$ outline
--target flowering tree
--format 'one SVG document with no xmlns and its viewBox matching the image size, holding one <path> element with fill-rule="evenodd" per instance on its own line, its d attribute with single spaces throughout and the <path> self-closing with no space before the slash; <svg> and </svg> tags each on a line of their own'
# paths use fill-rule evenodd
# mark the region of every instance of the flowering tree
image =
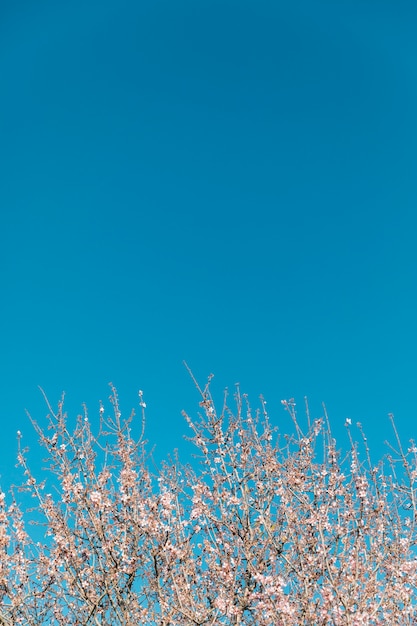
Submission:
<svg viewBox="0 0 417 626">
<path fill-rule="evenodd" d="M 188 467 L 174 457 L 153 472 L 143 436 L 134 441 L 131 430 L 133 414 L 123 422 L 115 389 L 112 394 L 113 414 L 109 418 L 101 405 L 99 433 L 93 434 L 87 414 L 79 417 L 75 429 L 70 431 L 62 401 L 55 413 L 50 406 L 46 429 L 33 422 L 47 455 L 48 478 L 39 483 L 28 465 L 26 450 L 19 448 L 18 461 L 26 475 L 23 488 L 36 500 L 35 510 L 23 514 L 18 502 L 27 497 L 15 489 L 0 495 L 0 624 L 137 625 L 312 625 L 404 625 L 417 623 L 416 591 L 417 561 L 415 557 L 417 449 L 414 444 L 405 452 L 395 431 L 396 447 L 377 467 L 372 467 L 365 437 L 362 441 L 363 463 L 357 445 L 350 436 L 350 449 L 344 458 L 338 453 L 326 415 L 312 422 L 308 412 L 305 433 L 298 419 L 293 400 L 282 402 L 294 424 L 292 435 L 282 436 L 270 424 L 264 401 L 256 413 L 237 389 L 233 411 L 226 401 L 218 413 L 207 385 L 201 392 L 201 413 L 196 420 L 186 415 L 197 456 Z M 139 397 L 142 414 L 145 408 L 141 391 Z M 28 518 L 38 525 L 29 530 Z"/>
</svg>

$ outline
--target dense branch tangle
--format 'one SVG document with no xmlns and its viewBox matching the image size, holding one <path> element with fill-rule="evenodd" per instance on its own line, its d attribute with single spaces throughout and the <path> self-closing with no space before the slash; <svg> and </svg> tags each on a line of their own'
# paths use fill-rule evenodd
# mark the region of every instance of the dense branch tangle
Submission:
<svg viewBox="0 0 417 626">
<path fill-rule="evenodd" d="M 200 414 L 196 420 L 186 415 L 197 457 L 187 466 L 174 457 L 155 472 L 142 435 L 136 441 L 132 435 L 132 415 L 123 422 L 116 392 L 112 389 L 113 416 L 105 417 L 105 408 L 100 406 L 100 427 L 94 436 L 87 413 L 80 417 L 71 432 L 62 399 L 55 413 L 50 406 L 45 429 L 33 422 L 47 455 L 48 479 L 39 484 L 28 465 L 27 452 L 19 448 L 18 460 L 25 474 L 24 489 L 38 502 L 36 512 L 21 514 L 18 489 L 1 495 L 0 528 L 0 624 L 125 625 L 207 625 L 211 624 L 267 626 L 399 624 L 416 624 L 415 496 L 416 450 L 414 444 L 405 452 L 397 436 L 390 462 L 372 468 L 364 437 L 365 463 L 360 463 L 357 444 L 350 438 L 350 449 L 344 458 L 338 454 L 326 416 L 312 422 L 308 413 L 306 431 L 299 425 L 293 400 L 282 403 L 292 421 L 292 435 L 282 436 L 271 426 L 262 398 L 259 411 L 253 412 L 246 397 L 237 390 L 231 410 L 226 395 L 219 413 L 210 394 L 210 381 L 201 391 Z M 140 391 L 139 401 L 143 420 L 145 404 Z M 38 524 L 29 531 L 28 516 Z"/>
</svg>

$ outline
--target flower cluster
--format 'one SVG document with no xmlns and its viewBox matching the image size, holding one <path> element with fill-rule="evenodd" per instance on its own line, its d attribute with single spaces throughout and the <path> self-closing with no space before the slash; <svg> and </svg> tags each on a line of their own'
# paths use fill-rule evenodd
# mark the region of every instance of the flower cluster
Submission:
<svg viewBox="0 0 417 626">
<path fill-rule="evenodd" d="M 98 435 L 93 433 L 86 413 L 79 418 L 72 433 L 61 401 L 55 413 L 51 408 L 46 429 L 33 422 L 48 456 L 48 494 L 33 474 L 19 440 L 18 460 L 24 471 L 22 490 L 35 498 L 38 510 L 23 514 L 18 502 L 20 491 L 0 492 L 0 624 L 13 624 L 161 626 L 184 625 L 299 626 L 313 624 L 332 626 L 410 625 L 417 623 L 416 487 L 417 449 L 413 442 L 404 452 L 395 430 L 397 456 L 372 467 L 365 438 L 364 463 L 352 438 L 349 452 L 341 458 L 329 430 L 327 416 L 300 426 L 294 399 L 281 402 L 292 421 L 292 434 L 283 436 L 271 426 L 263 399 L 259 412 L 253 412 L 246 397 L 237 391 L 233 410 L 225 400 L 221 412 L 215 408 L 208 385 L 201 392 L 203 413 L 195 420 L 186 415 L 199 461 L 184 466 L 177 458 L 153 471 L 143 438 L 132 438 L 132 415 L 123 422 L 116 392 L 112 393 L 113 414 L 109 418 L 100 402 Z M 139 391 L 139 405 L 143 416 L 146 405 Z M 29 532 L 29 516 L 37 525 Z M 350 436 L 350 419 L 345 422 Z"/>
</svg>

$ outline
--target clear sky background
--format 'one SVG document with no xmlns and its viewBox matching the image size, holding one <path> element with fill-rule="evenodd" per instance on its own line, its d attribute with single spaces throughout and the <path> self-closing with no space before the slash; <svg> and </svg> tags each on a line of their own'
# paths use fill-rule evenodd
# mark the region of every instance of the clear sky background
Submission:
<svg viewBox="0 0 417 626">
<path fill-rule="evenodd" d="M 279 400 L 294 396 L 302 410 L 303 396 L 308 396 L 314 417 L 320 417 L 324 400 L 337 435 L 343 443 L 345 417 L 362 421 L 377 454 L 390 431 L 387 414 L 393 412 L 405 439 L 416 435 L 417 273 L 417 3 L 411 0 L 255 0 L 75 0 L 71 2 L 2 0 L 0 10 L 0 247 L 1 277 L 0 409 L 0 471 L 2 482 L 13 473 L 17 428 L 34 450 L 37 444 L 24 409 L 41 422 L 47 411 L 36 385 L 42 386 L 54 405 L 65 390 L 70 413 L 75 416 L 86 401 L 93 421 L 98 419 L 99 400 L 108 398 L 110 380 L 118 388 L 124 412 L 137 404 L 137 389 L 143 389 L 148 408 L 147 435 L 162 454 L 176 447 L 187 430 L 180 410 L 196 414 L 199 398 L 181 362 L 186 360 L 201 383 L 214 372 L 213 391 L 219 396 L 238 381 L 256 405 L 259 394 L 265 395 L 274 424 L 285 418 Z"/>
</svg>

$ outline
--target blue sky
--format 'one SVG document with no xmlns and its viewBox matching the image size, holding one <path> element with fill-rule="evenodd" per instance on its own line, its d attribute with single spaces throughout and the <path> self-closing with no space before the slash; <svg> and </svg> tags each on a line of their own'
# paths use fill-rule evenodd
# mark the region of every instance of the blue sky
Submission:
<svg viewBox="0 0 417 626">
<path fill-rule="evenodd" d="M 213 371 L 215 395 L 238 382 L 254 403 L 262 392 L 277 425 L 284 419 L 280 399 L 294 396 L 301 407 L 306 394 L 317 417 L 324 400 L 337 434 L 343 439 L 344 418 L 362 421 L 377 454 L 390 431 L 387 414 L 392 411 L 405 438 L 415 435 L 417 216 L 417 121 L 417 3 L 403 0 L 280 1 L 210 0 L 116 0 L 60 2 L 27 0 L 19 3 L 3 0 L 0 10 L 0 255 L 2 286 L 0 369 L 2 433 L 0 463 L 2 482 L 12 473 L 17 428 L 34 450 L 37 445 L 24 409 L 41 422 L 46 411 L 37 386 L 42 386 L 54 405 L 65 389 L 69 411 L 75 415 L 87 401 L 92 419 L 98 418 L 98 401 L 109 396 L 108 382 L 116 384 L 126 413 L 137 403 L 137 390 L 143 389 L 148 407 L 147 435 L 162 454 L 179 445 L 186 428 L 180 410 L 195 412 L 199 398 L 181 362 L 186 360 L 201 383 Z"/>
</svg>

